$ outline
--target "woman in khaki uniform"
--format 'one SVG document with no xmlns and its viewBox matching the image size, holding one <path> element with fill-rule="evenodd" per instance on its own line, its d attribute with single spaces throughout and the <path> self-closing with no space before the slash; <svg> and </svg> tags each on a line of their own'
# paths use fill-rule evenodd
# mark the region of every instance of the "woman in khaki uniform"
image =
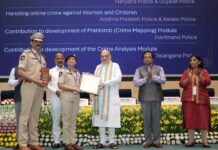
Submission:
<svg viewBox="0 0 218 150">
<path fill-rule="evenodd" d="M 58 85 L 58 86 L 62 91 L 60 97 L 62 105 L 62 112 L 63 132 L 63 141 L 65 145 L 65 150 L 80 150 L 83 148 L 76 144 L 76 120 L 79 109 L 80 93 L 79 84 L 80 86 L 80 75 L 79 70 L 75 69 L 76 61 L 76 55 L 73 54 L 66 57 L 65 62 L 67 63 L 68 67 L 69 68 L 62 69 L 59 74 Z"/>
</svg>

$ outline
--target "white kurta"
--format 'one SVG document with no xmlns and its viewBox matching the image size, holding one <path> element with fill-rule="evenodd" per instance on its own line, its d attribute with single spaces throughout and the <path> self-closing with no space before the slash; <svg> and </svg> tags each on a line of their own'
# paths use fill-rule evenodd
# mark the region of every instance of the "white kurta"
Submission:
<svg viewBox="0 0 218 150">
<path fill-rule="evenodd" d="M 52 125 L 52 129 L 54 141 L 56 143 L 60 143 L 61 130 L 60 125 L 61 109 L 61 103 L 60 98 L 56 95 L 56 91 L 59 90 L 60 92 L 60 89 L 58 87 L 58 79 L 59 73 L 61 69 L 57 66 L 56 66 L 49 70 L 49 74 L 51 75 L 51 80 L 48 85 L 48 89 L 50 90 L 51 94 L 51 98 L 50 103 L 51 101 L 52 120 L 53 121 Z"/>
<path fill-rule="evenodd" d="M 93 121 L 93 126 L 100 127 L 109 127 L 120 128 L 120 107 L 119 88 L 119 83 L 121 82 L 122 74 L 119 66 L 117 63 L 113 63 L 112 70 L 111 79 L 109 80 L 104 82 L 105 86 L 110 86 L 110 91 L 109 96 L 110 98 L 108 120 L 103 120 L 101 117 L 102 110 L 103 106 L 103 90 L 100 90 L 98 100 L 99 98 L 99 115 L 93 114 L 92 123 Z M 103 81 L 106 74 L 107 65 L 103 65 L 102 70 L 100 77 Z M 98 65 L 95 70 L 95 74 L 100 66 L 101 65 Z"/>
</svg>

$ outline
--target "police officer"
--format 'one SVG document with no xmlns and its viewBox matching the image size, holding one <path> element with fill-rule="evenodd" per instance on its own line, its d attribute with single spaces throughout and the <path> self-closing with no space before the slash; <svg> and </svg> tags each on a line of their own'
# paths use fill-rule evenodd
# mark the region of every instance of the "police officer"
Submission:
<svg viewBox="0 0 218 150">
<path fill-rule="evenodd" d="M 32 48 L 24 51 L 21 55 L 19 61 L 18 69 L 18 73 L 24 80 L 21 87 L 21 112 L 19 122 L 19 131 L 18 142 L 20 147 L 19 150 L 42 150 L 44 149 L 39 146 L 38 137 L 38 125 L 40 110 L 43 98 L 44 88 L 48 83 L 47 82 L 40 79 L 40 72 L 41 68 L 46 66 L 46 62 L 44 57 L 41 55 L 40 50 L 42 45 L 43 37 L 44 37 L 42 33 L 38 32 L 33 34 L 30 38 L 31 41 L 30 41 Z"/>
<path fill-rule="evenodd" d="M 62 112 L 63 132 L 63 141 L 65 145 L 65 150 L 80 150 L 83 148 L 76 144 L 76 120 L 79 109 L 80 93 L 79 84 L 80 86 L 80 75 L 79 70 L 75 69 L 76 61 L 76 55 L 74 54 L 67 57 L 66 56 L 65 62 L 67 63 L 68 67 L 69 68 L 63 69 L 59 72 L 58 87 L 62 90 L 61 94 Z"/>
</svg>

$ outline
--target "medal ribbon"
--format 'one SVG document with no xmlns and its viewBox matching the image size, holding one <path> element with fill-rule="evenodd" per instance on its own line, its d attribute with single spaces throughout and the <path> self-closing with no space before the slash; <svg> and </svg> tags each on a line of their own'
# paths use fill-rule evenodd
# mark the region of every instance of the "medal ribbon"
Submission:
<svg viewBox="0 0 218 150">
<path fill-rule="evenodd" d="M 37 56 L 33 51 L 31 48 L 31 51 L 37 60 L 38 60 L 39 64 L 42 64 L 41 54 L 40 53 L 40 58 L 38 57 Z"/>
<path fill-rule="evenodd" d="M 77 81 L 78 79 L 77 71 L 74 72 L 76 73 L 71 72 L 70 68 L 68 67 L 69 72 L 71 73 L 74 79 L 74 81 Z"/>
</svg>

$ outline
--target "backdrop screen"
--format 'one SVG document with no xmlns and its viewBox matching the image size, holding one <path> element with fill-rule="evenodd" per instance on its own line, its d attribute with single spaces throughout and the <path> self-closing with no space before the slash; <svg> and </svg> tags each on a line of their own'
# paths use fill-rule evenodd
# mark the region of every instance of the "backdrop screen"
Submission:
<svg viewBox="0 0 218 150">
<path fill-rule="evenodd" d="M 11 68 L 18 65 L 19 56 L 24 49 L 30 48 L 30 37 L 33 32 L 42 32 L 45 37 L 43 43 L 42 54 L 46 56 L 47 63 L 50 68 L 54 66 L 54 53 L 61 51 L 65 56 L 74 53 L 78 56 L 77 68 L 83 72 L 93 72 L 97 64 L 100 64 L 100 51 L 105 48 L 111 51 L 113 61 L 119 64 L 124 75 L 130 75 L 134 74 L 136 68 L 142 65 L 141 55 L 143 51 L 148 50 L 155 52 L 156 56 L 154 63 L 163 66 L 166 74 L 180 74 L 188 67 L 190 54 L 198 54 L 203 58 L 206 68 L 213 74 L 218 74 L 218 59 L 215 58 L 218 56 L 218 42 L 217 38 L 218 30 L 218 0 L 39 0 L 35 1 L 31 0 L 21 0 L 17 1 L 11 0 L 0 0 L 0 61 L 0 76 L 5 76 L 9 75 Z"/>
</svg>

